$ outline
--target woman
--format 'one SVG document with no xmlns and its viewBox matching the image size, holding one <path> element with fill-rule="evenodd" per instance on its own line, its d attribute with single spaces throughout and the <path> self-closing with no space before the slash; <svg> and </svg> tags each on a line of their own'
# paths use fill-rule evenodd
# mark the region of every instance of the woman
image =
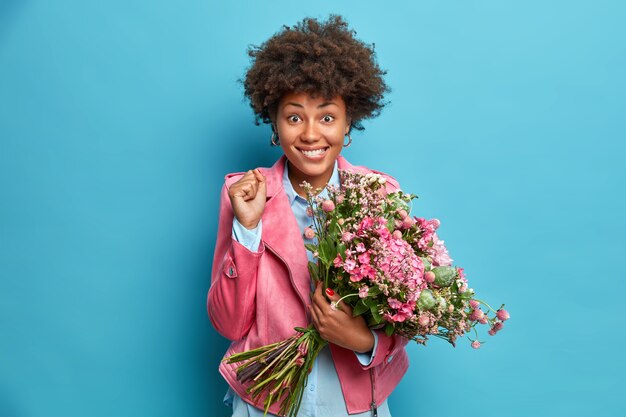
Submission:
<svg viewBox="0 0 626 417">
<path fill-rule="evenodd" d="M 408 341 L 398 336 L 389 337 L 382 331 L 369 329 L 362 317 L 354 317 L 346 304 L 341 310 L 330 309 L 330 302 L 339 298 L 331 288 L 311 287 L 307 264 L 313 258 L 303 245 L 313 241 L 303 235 L 304 227 L 311 225 L 306 213 L 305 193 L 300 185 L 304 180 L 317 189 L 329 184 L 339 186 L 338 169 L 349 169 L 360 172 L 376 172 L 363 167 L 353 166 L 339 154 L 352 143 L 351 128 L 361 129 L 361 121 L 378 115 L 383 106 L 383 95 L 388 89 L 382 78 L 384 74 L 375 61 L 373 49 L 357 39 L 340 16 L 331 16 L 325 23 L 306 18 L 294 28 L 286 27 L 259 47 L 250 50 L 252 61 L 244 82 L 245 92 L 258 119 L 272 125 L 271 144 L 282 148 L 284 155 L 270 168 L 262 168 L 227 175 L 221 197 L 219 226 L 210 288 L 207 303 L 208 315 L 218 332 L 232 341 L 226 356 L 291 337 L 296 326 L 306 327 L 311 321 L 329 345 L 320 354 L 311 372 L 298 416 L 390 416 L 386 399 L 406 372 L 408 360 L 404 347 Z M 235 365 L 220 363 L 220 371 L 230 386 L 224 402 L 233 405 L 233 416 L 262 416 L 262 401 L 256 406 L 236 378 Z M 387 180 L 387 192 L 396 190 L 399 186 L 393 178 L 384 174 Z M 269 412 L 277 413 L 277 404 Z"/>
</svg>

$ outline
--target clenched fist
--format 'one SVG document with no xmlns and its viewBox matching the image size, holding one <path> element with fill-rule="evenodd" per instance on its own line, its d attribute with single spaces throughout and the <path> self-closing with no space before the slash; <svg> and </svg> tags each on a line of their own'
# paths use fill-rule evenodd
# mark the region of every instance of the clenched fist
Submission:
<svg viewBox="0 0 626 417">
<path fill-rule="evenodd" d="M 247 171 L 241 179 L 230 186 L 228 192 L 234 214 L 240 224 L 249 229 L 253 229 L 258 225 L 264 210 L 266 199 L 266 179 L 258 169 Z"/>
</svg>

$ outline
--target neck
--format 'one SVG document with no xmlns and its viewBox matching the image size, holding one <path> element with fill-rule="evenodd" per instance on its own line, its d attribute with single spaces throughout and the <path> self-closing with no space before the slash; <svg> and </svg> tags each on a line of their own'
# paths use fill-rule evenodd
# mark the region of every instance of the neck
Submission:
<svg viewBox="0 0 626 417">
<path fill-rule="evenodd" d="M 300 185 L 304 180 L 311 185 L 313 190 L 317 194 L 318 189 L 320 190 L 326 187 L 333 173 L 334 165 L 331 167 L 330 171 L 318 177 L 314 178 L 307 177 L 303 174 L 287 161 L 286 160 L 286 164 L 288 164 L 288 177 L 293 187 L 297 194 L 305 198 L 306 198 L 306 193 Z"/>
</svg>

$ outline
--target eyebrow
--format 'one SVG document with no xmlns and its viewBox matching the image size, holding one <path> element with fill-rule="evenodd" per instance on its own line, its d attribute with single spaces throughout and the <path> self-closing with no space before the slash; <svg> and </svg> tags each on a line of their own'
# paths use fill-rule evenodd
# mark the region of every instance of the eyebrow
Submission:
<svg viewBox="0 0 626 417">
<path fill-rule="evenodd" d="M 326 107 L 330 105 L 337 105 L 336 103 L 332 102 L 325 102 L 317 106 L 317 108 L 321 108 Z M 305 107 L 301 104 L 294 102 L 287 102 L 284 107 L 290 105 L 301 108 L 303 108 Z"/>
</svg>

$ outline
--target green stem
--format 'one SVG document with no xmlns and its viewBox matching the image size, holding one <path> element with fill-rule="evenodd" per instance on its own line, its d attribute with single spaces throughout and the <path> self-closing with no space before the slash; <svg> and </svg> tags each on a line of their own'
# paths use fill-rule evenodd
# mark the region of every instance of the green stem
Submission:
<svg viewBox="0 0 626 417">
<path fill-rule="evenodd" d="M 349 294 L 342 297 L 334 304 L 338 306 L 339 303 L 346 298 L 354 296 L 358 296 L 360 294 L 356 293 L 352 293 L 354 294 Z"/>
<path fill-rule="evenodd" d="M 483 304 L 489 308 L 489 309 L 495 313 L 496 313 L 496 310 L 495 310 L 485 302 L 481 300 L 477 299 L 474 298 L 474 300 L 479 302 L 479 303 Z"/>
<path fill-rule="evenodd" d="M 275 364 L 280 360 L 292 349 L 294 341 L 291 345 L 284 349 L 284 351 L 280 354 L 269 364 L 252 380 L 256 381 L 266 372 L 272 368 L 274 364 Z"/>
</svg>

